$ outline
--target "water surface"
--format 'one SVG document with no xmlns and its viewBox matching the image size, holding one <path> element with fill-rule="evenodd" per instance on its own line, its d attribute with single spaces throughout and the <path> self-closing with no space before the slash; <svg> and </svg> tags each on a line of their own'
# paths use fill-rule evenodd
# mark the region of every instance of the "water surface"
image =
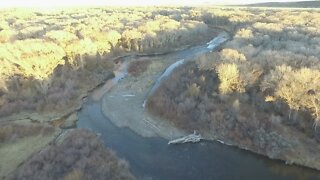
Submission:
<svg viewBox="0 0 320 180">
<path fill-rule="evenodd" d="M 80 128 L 87 128 L 99 134 L 105 143 L 107 147 L 113 149 L 120 157 L 125 159 L 129 162 L 132 172 L 138 179 L 167 180 L 180 179 L 185 180 L 202 179 L 206 180 L 221 179 L 227 180 L 242 179 L 276 180 L 295 179 L 320 179 L 320 172 L 311 169 L 298 166 L 290 166 L 281 161 L 270 160 L 264 157 L 233 147 L 224 145 L 217 142 L 206 141 L 195 144 L 167 145 L 167 140 L 160 138 L 143 138 L 127 128 L 119 128 L 112 124 L 103 114 L 101 110 L 101 102 L 94 102 L 89 99 L 84 104 L 82 109 L 78 112 L 79 120 L 76 125 Z"/>
</svg>

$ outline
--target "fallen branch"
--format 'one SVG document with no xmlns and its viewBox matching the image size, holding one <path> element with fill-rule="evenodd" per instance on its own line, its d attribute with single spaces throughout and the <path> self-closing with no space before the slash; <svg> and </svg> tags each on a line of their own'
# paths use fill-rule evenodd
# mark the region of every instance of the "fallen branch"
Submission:
<svg viewBox="0 0 320 180">
<path fill-rule="evenodd" d="M 130 94 L 126 94 L 121 96 L 125 97 L 134 97 L 136 95 Z"/>
<path fill-rule="evenodd" d="M 196 131 L 194 131 L 194 133 L 180 138 L 173 140 L 169 141 L 168 144 L 177 144 L 190 143 L 188 142 L 195 143 L 200 142 L 201 139 L 203 139 L 201 135 L 200 134 L 196 134 Z"/>
</svg>

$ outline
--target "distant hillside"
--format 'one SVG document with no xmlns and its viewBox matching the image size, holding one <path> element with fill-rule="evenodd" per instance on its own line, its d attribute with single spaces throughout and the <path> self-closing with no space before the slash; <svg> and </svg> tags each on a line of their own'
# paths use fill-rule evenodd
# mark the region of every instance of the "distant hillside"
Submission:
<svg viewBox="0 0 320 180">
<path fill-rule="evenodd" d="M 320 8 L 320 1 L 300 1 L 296 2 L 276 2 L 258 3 L 245 5 L 243 6 L 258 7 L 284 7 L 301 8 Z"/>
</svg>

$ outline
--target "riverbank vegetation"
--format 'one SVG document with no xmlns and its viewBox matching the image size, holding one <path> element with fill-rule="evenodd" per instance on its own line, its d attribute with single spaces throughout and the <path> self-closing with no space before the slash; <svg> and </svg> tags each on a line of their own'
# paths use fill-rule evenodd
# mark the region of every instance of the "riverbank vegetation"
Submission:
<svg viewBox="0 0 320 180">
<path fill-rule="evenodd" d="M 20 167 L 13 174 L 9 179 L 58 179 L 71 180 L 78 179 L 76 180 L 84 179 L 111 179 L 109 180 L 122 179 L 131 180 L 135 179 L 129 170 L 128 162 L 119 159 L 111 150 L 105 148 L 105 147 L 101 140 L 93 133 L 87 130 L 77 129 L 66 133 L 60 140 L 48 146 L 40 152 L 35 154 Z"/>
<path fill-rule="evenodd" d="M 288 162 L 300 164 L 319 169 L 320 165 L 316 159 L 320 158 L 319 134 L 319 111 L 320 89 L 319 85 L 320 63 L 320 42 L 319 21 L 320 13 L 315 10 L 293 10 L 231 9 L 217 10 L 206 9 L 195 11 L 193 19 L 203 19 L 206 23 L 221 26 L 233 34 L 233 38 L 220 48 L 218 52 L 209 53 L 196 58 L 195 62 L 189 63 L 178 69 L 165 81 L 148 101 L 147 106 L 150 112 L 169 120 L 178 127 L 190 131 L 196 130 L 210 138 L 222 140 L 226 142 L 273 158 L 282 159 Z"/>
</svg>

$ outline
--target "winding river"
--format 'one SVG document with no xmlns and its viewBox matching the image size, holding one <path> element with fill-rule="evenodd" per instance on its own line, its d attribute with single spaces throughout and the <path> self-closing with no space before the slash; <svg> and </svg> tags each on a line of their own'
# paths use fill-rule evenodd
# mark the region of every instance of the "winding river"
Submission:
<svg viewBox="0 0 320 180">
<path fill-rule="evenodd" d="M 77 123 L 77 127 L 90 129 L 100 135 L 106 146 L 112 149 L 121 157 L 125 159 L 129 162 L 132 172 L 138 179 L 147 180 L 177 180 L 202 179 L 206 180 L 217 179 L 271 179 L 275 180 L 282 179 L 320 179 L 320 172 L 311 169 L 298 166 L 287 165 L 281 161 L 271 160 L 266 158 L 235 147 L 224 145 L 218 142 L 208 141 L 204 141 L 194 144 L 168 145 L 168 140 L 160 137 L 143 137 L 126 127 L 119 127 L 114 124 L 102 113 L 102 101 L 100 99 L 103 95 L 107 95 L 109 90 L 126 76 L 127 63 L 124 63 L 123 67 L 115 73 L 116 77 L 112 80 L 108 81 L 96 96 L 87 98 L 78 114 L 79 119 Z M 228 39 L 225 33 L 220 35 L 205 45 L 195 47 L 185 50 L 178 51 L 171 54 L 177 61 L 167 68 L 162 75 L 158 77 L 154 84 L 150 89 L 146 97 L 150 95 L 169 74 L 178 66 L 184 63 L 187 58 L 199 54 L 212 51 Z"/>
</svg>

